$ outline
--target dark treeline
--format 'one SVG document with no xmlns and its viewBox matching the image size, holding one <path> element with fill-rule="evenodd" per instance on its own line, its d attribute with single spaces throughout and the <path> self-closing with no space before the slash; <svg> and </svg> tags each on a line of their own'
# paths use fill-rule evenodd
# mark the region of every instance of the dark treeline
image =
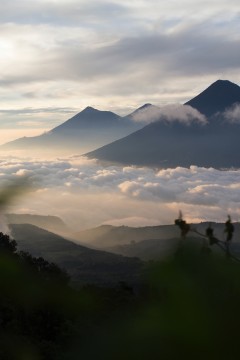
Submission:
<svg viewBox="0 0 240 360">
<path fill-rule="evenodd" d="M 56 359 L 61 360 L 82 359 L 176 359 L 182 358 L 201 359 L 237 359 L 239 352 L 238 348 L 240 319 L 240 264 L 213 252 L 203 252 L 193 245 L 182 245 L 168 258 L 160 262 L 150 262 L 146 264 L 142 277 L 142 285 L 134 289 L 124 282 L 116 284 L 116 288 L 102 288 L 90 285 L 77 289 L 69 286 L 67 274 L 57 266 L 41 258 L 36 258 L 27 253 L 17 251 L 17 244 L 6 235 L 0 233 L 0 360 L 35 360 Z"/>
</svg>

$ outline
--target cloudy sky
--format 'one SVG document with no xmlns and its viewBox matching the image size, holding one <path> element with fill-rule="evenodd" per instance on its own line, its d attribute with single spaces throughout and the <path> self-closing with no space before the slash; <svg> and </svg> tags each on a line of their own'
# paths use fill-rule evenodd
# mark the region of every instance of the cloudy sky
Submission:
<svg viewBox="0 0 240 360">
<path fill-rule="evenodd" d="M 206 88 L 209 84 L 218 79 L 228 79 L 240 85 L 240 0 L 184 0 L 180 2 L 176 0 L 114 0 L 110 1 L 98 0 L 0 0 L 1 9 L 0 18 L 0 54 L 1 64 L 0 87 L 0 143 L 12 137 L 34 134 L 47 130 L 62 122 L 89 105 L 105 110 L 112 110 L 122 115 L 147 102 L 160 105 L 172 103 L 183 103 Z"/>
</svg>

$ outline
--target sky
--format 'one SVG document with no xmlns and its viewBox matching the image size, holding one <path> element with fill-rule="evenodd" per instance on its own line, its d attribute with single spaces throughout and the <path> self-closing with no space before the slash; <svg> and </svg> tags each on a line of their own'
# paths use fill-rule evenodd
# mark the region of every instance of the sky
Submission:
<svg viewBox="0 0 240 360">
<path fill-rule="evenodd" d="M 36 135 L 52 128 L 66 120 L 87 106 L 91 106 L 103 110 L 110 110 L 122 115 L 126 115 L 145 103 L 151 103 L 158 106 L 174 103 L 183 103 L 199 93 L 217 79 L 227 79 L 240 85 L 240 0 L 205 0 L 197 1 L 184 0 L 180 2 L 176 0 L 115 0 L 111 1 L 95 0 L 0 0 L 1 9 L 0 18 L 0 62 L 1 66 L 0 85 L 0 143 L 25 135 Z"/>
</svg>

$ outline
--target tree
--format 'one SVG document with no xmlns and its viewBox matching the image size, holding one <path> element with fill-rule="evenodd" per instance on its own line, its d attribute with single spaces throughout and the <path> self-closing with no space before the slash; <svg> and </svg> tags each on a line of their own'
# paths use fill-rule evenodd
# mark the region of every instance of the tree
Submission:
<svg viewBox="0 0 240 360">
<path fill-rule="evenodd" d="M 11 240 L 9 236 L 10 235 L 4 234 L 1 231 L 0 234 L 0 251 L 14 254 L 17 250 L 17 244 L 15 240 Z"/>
</svg>

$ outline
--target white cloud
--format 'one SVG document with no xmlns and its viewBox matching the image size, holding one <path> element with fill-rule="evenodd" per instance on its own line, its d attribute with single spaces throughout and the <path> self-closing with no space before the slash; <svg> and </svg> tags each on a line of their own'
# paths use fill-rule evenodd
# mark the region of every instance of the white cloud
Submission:
<svg viewBox="0 0 240 360">
<path fill-rule="evenodd" d="M 240 123 L 240 105 L 238 102 L 231 107 L 226 110 L 223 114 L 224 118 L 228 121 L 232 123 Z"/>
<path fill-rule="evenodd" d="M 163 107 L 159 108 L 155 106 L 149 106 L 144 108 L 133 114 L 133 119 L 138 122 L 149 123 L 160 120 L 169 122 L 176 121 L 187 124 L 188 125 L 193 122 L 198 122 L 206 125 L 207 121 L 205 116 L 195 109 L 188 105 L 172 104 L 174 105 L 167 105 Z"/>
<path fill-rule="evenodd" d="M 111 223 L 116 224 L 124 220 L 124 224 L 160 224 L 173 223 L 180 208 L 189 221 L 197 220 L 225 220 L 226 214 L 231 213 L 234 220 L 239 220 L 240 214 L 240 170 L 230 171 L 222 171 L 211 168 L 207 169 L 193 166 L 189 169 L 179 167 L 175 169 L 165 169 L 157 171 L 147 168 L 125 167 L 111 166 L 105 168 L 94 161 L 74 156 L 70 158 L 55 160 L 35 160 L 15 158 L 9 159 L 2 158 L 0 165 L 0 185 L 2 186 L 20 177 L 27 178 L 32 185 L 31 192 L 17 201 L 20 205 L 15 205 L 10 212 L 19 211 L 23 209 L 30 209 L 32 213 L 37 213 L 58 215 L 77 228 L 84 228 L 96 226 L 102 223 Z M 138 221 L 135 219 L 145 219 L 145 221 Z"/>
</svg>

